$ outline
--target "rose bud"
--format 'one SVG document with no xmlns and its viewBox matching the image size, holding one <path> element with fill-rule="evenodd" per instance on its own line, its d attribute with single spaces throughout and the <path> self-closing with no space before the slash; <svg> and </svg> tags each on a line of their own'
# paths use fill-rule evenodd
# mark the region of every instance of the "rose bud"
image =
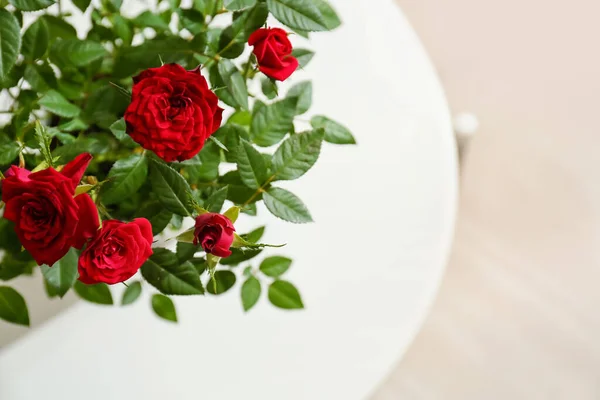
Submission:
<svg viewBox="0 0 600 400">
<path fill-rule="evenodd" d="M 153 239 L 151 223 L 146 218 L 138 218 L 129 223 L 113 220 L 105 221 L 95 237 L 81 254 L 78 266 L 80 281 L 86 284 L 104 283 L 111 284 L 122 282 L 132 277 L 140 268 L 153 252 L 151 246 Z"/>
<path fill-rule="evenodd" d="M 2 182 L 2 200 L 7 204 L 3 217 L 15 223 L 15 231 L 22 245 L 32 256 L 39 265 L 44 264 L 51 266 L 65 255 L 71 247 L 82 248 L 87 240 L 94 236 L 99 226 L 98 212 L 94 203 L 89 195 L 83 194 L 74 197 L 75 189 L 91 159 L 91 155 L 84 153 L 68 164 L 59 173 L 52 167 L 33 173 L 23 168 L 12 166 L 8 176 Z"/>
<path fill-rule="evenodd" d="M 283 81 L 289 77 L 297 68 L 299 64 L 297 59 L 291 55 L 292 51 L 292 46 L 285 30 L 278 28 L 261 28 L 256 31 L 249 37 L 248 44 L 254 47 L 253 52 L 256 56 L 260 71 L 269 77 L 276 80 Z"/>
<path fill-rule="evenodd" d="M 187 160 L 195 156 L 203 147 L 206 140 L 220 127 L 223 109 L 218 106 L 218 98 L 209 88 L 206 80 L 201 74 L 199 69 L 188 71 L 176 64 L 167 64 L 160 67 L 147 69 L 134 78 L 131 102 L 124 115 L 128 135 L 145 149 L 150 150 L 166 162 Z"/>
<path fill-rule="evenodd" d="M 232 222 L 228 218 L 223 215 L 215 213 L 206 213 L 196 217 L 193 245 L 201 245 L 206 253 L 215 255 L 224 258 L 231 255 L 230 247 L 233 242 L 235 229 Z"/>
</svg>

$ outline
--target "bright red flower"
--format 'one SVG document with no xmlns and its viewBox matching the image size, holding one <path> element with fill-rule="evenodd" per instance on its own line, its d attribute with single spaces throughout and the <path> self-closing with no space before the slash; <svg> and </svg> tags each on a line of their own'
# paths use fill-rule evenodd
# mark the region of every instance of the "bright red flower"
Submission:
<svg viewBox="0 0 600 400">
<path fill-rule="evenodd" d="M 297 68 L 299 64 L 297 59 L 291 55 L 293 49 L 292 45 L 287 36 L 287 32 L 279 28 L 261 28 L 256 31 L 249 37 L 248 44 L 254 47 L 253 51 L 257 59 L 259 70 L 269 77 L 279 81 L 283 81 L 289 77 Z"/>
<path fill-rule="evenodd" d="M 202 148 L 206 140 L 220 127 L 223 109 L 218 106 L 218 98 L 209 88 L 205 78 L 201 75 L 199 69 L 188 71 L 176 64 L 167 64 L 157 68 L 151 68 L 144 71 L 134 78 L 131 103 L 126 110 L 124 118 L 127 126 L 127 133 L 144 148 L 152 151 L 167 162 L 187 160 L 195 156 Z"/>
<path fill-rule="evenodd" d="M 235 229 L 231 221 L 226 217 L 220 214 L 214 213 L 206 213 L 196 217 L 194 236 L 194 245 L 200 244 L 206 253 L 213 254 L 220 257 L 227 257 L 231 255 L 230 247 L 233 242 Z"/>
<path fill-rule="evenodd" d="M 78 266 L 80 281 L 86 284 L 104 283 L 113 284 L 125 281 L 134 275 L 153 252 L 151 246 L 153 239 L 151 223 L 146 218 L 138 218 L 129 223 L 113 220 L 105 221 L 95 237 L 81 254 Z"/>
</svg>

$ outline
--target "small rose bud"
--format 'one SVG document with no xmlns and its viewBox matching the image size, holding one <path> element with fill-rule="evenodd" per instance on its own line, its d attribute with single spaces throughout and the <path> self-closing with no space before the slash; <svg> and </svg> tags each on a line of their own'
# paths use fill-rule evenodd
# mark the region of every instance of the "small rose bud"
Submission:
<svg viewBox="0 0 600 400">
<path fill-rule="evenodd" d="M 231 255 L 230 247 L 233 242 L 235 229 L 232 222 L 228 218 L 223 215 L 215 213 L 206 213 L 196 217 L 194 236 L 194 245 L 201 245 L 206 253 L 225 258 Z"/>
</svg>

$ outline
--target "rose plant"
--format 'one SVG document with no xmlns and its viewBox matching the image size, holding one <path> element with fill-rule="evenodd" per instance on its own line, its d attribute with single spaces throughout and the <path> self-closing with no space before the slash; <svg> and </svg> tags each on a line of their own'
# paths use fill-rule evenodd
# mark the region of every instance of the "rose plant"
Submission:
<svg viewBox="0 0 600 400">
<path fill-rule="evenodd" d="M 10 284 L 9 280 L 41 270 L 48 297 L 62 297 L 72 288 L 81 298 L 100 304 L 114 304 L 110 285 L 125 284 L 121 305 L 133 303 L 144 289 L 151 291 L 152 310 L 167 320 L 177 321 L 172 295 L 219 295 L 228 291 L 239 281 L 242 305 L 246 312 L 256 305 L 265 286 L 269 302 L 284 310 L 304 307 L 297 288 L 283 277 L 293 260 L 283 255 L 268 255 L 256 264 L 255 259 L 280 246 L 260 243 L 265 227 L 239 233 L 235 225 L 240 213 L 256 217 L 260 201 L 273 216 L 294 223 L 312 222 L 311 214 L 297 195 L 278 186 L 278 182 L 298 179 L 316 164 L 323 143 L 355 144 L 352 134 L 342 125 L 325 116 L 299 117 L 311 108 L 312 82 L 300 81 L 284 92 L 279 81 L 293 80 L 296 70 L 306 68 L 315 53 L 293 45 L 297 38 L 337 28 L 341 22 L 327 0 L 196 0 L 187 5 L 178 0 L 160 0 L 154 8 L 129 16 L 121 0 L 73 0 L 72 8 L 58 0 L 0 0 L 0 165 L 0 280 L 8 283 L 0 284 L 0 320 L 26 325 L 30 324 L 26 301 Z M 89 21 L 89 30 L 77 32 L 72 23 L 83 18 Z M 174 251 L 157 245 L 158 239 L 172 239 Z M 192 228 L 183 231 L 184 221 L 194 219 Z"/>
</svg>

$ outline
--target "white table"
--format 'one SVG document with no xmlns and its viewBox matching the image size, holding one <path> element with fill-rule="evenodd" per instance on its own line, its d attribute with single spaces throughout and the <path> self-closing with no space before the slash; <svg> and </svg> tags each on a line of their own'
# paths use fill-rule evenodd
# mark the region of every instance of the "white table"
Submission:
<svg viewBox="0 0 600 400">
<path fill-rule="evenodd" d="M 365 399 L 402 355 L 420 327 L 440 283 L 451 244 L 457 196 L 457 170 L 454 141 L 444 94 L 433 68 L 412 29 L 391 0 L 333 0 L 346 25 L 333 33 L 315 34 L 312 44 L 318 53 L 305 73 L 314 80 L 314 112 L 326 114 L 349 125 L 360 143 L 354 147 L 326 146 L 316 167 L 300 181 L 287 185 L 307 203 L 317 223 L 300 226 L 281 223 L 260 210 L 269 225 L 266 240 L 274 242 L 284 240 L 289 244 L 285 249 L 268 253 L 290 254 L 296 259 L 288 278 L 300 287 L 307 306 L 306 311 L 285 313 L 270 307 L 263 298 L 257 308 L 245 316 L 241 309 L 238 289 L 221 297 L 176 298 L 181 324 L 173 325 L 154 318 L 146 297 L 130 308 L 108 308 L 79 303 L 0 352 L 0 399 L 7 400 L 42 398 L 70 400 L 143 399 L 274 399 Z"/>
</svg>

